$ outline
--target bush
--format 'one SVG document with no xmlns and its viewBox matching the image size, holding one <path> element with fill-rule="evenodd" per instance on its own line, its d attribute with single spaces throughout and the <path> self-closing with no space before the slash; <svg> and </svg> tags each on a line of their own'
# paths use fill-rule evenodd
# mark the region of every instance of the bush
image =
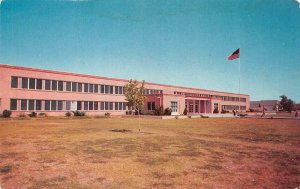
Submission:
<svg viewBox="0 0 300 189">
<path fill-rule="evenodd" d="M 250 108 L 250 112 L 254 112 L 254 109 Z"/>
<path fill-rule="evenodd" d="M 111 113 L 108 112 L 103 115 L 107 118 L 109 118 L 111 115 Z"/>
<path fill-rule="evenodd" d="M 71 115 L 71 112 L 66 112 L 65 115 L 67 117 L 71 117 L 72 113 Z"/>
<path fill-rule="evenodd" d="M 223 114 L 228 113 L 230 112 L 227 110 L 222 109 L 221 113 Z"/>
<path fill-rule="evenodd" d="M 183 115 L 187 115 L 187 112 L 188 114 L 186 107 L 183 112 Z"/>
<path fill-rule="evenodd" d="M 164 111 L 164 115 L 171 115 L 172 111 L 170 108 L 166 108 Z"/>
<path fill-rule="evenodd" d="M 154 112 L 154 114 L 159 116 L 162 115 L 163 111 L 163 107 L 161 106 L 160 106 L 156 108 Z"/>
<path fill-rule="evenodd" d="M 42 112 L 38 114 L 40 117 L 47 117 L 47 114 Z"/>
<path fill-rule="evenodd" d="M 29 117 L 36 117 L 37 115 L 37 113 L 35 112 L 31 112 L 29 115 Z"/>
<path fill-rule="evenodd" d="M 83 116 L 85 116 L 85 112 L 81 112 L 77 110 L 75 111 L 73 111 L 74 116 L 78 117 Z"/>
<path fill-rule="evenodd" d="M 3 117 L 5 118 L 9 118 L 11 116 L 12 112 L 8 110 L 4 110 L 2 114 Z"/>
<path fill-rule="evenodd" d="M 213 112 L 214 113 L 219 113 L 219 112 L 218 108 L 215 108 Z"/>
</svg>

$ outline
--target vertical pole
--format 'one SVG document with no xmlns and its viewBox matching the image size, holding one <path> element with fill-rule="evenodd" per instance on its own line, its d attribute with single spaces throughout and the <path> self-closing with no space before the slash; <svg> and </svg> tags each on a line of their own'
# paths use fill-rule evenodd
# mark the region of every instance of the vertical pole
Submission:
<svg viewBox="0 0 300 189">
<path fill-rule="evenodd" d="M 239 58 L 239 95 L 240 93 L 240 56 Z"/>
<path fill-rule="evenodd" d="M 138 129 L 139 127 L 139 133 L 140 131 L 140 112 L 139 111 L 140 109 L 138 107 L 138 114 L 139 120 L 139 124 Z"/>
</svg>

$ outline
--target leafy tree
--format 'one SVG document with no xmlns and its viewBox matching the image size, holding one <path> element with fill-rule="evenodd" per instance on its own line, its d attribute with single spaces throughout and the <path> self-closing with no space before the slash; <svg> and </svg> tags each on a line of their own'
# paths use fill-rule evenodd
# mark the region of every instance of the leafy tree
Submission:
<svg viewBox="0 0 300 189">
<path fill-rule="evenodd" d="M 287 96 L 283 95 L 282 96 L 281 94 L 280 99 L 281 97 L 280 106 L 283 111 L 286 111 L 291 112 L 294 108 L 295 102 L 292 100 L 290 98 L 289 100 Z"/>
<path fill-rule="evenodd" d="M 144 81 L 143 81 L 140 86 L 139 83 L 137 80 L 130 80 L 128 84 L 126 84 L 124 88 L 125 90 L 125 95 L 127 103 L 128 106 L 139 113 L 142 108 L 143 110 L 145 100 L 145 96 L 143 96 L 144 85 Z"/>
</svg>

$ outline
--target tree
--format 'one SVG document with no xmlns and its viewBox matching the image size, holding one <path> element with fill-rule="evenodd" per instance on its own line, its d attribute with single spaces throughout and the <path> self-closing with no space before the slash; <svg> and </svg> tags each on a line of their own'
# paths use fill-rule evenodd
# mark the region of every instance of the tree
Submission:
<svg viewBox="0 0 300 189">
<path fill-rule="evenodd" d="M 145 98 L 145 96 L 143 96 L 144 85 L 144 81 L 143 80 L 140 86 L 139 83 L 137 80 L 130 80 L 128 84 L 126 84 L 124 88 L 125 92 L 126 101 L 128 101 L 127 104 L 130 108 L 138 112 L 139 118 L 139 132 L 140 130 L 140 110 L 142 110 L 144 106 Z"/>
<path fill-rule="evenodd" d="M 282 96 L 281 94 L 280 99 L 281 97 L 280 106 L 283 111 L 286 111 L 291 112 L 294 108 L 295 102 L 292 100 L 290 98 L 289 100 L 287 96 L 283 95 Z"/>
</svg>

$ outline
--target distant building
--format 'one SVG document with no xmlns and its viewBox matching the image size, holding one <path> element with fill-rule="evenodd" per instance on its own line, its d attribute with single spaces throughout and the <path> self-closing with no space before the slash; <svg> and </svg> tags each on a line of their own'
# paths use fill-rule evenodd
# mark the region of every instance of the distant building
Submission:
<svg viewBox="0 0 300 189">
<path fill-rule="evenodd" d="M 49 115 L 63 115 L 69 111 L 85 111 L 88 115 L 97 114 L 104 114 L 108 112 L 114 115 L 124 115 L 129 109 L 126 102 L 124 92 L 124 87 L 128 82 L 128 80 L 121 79 L 71 73 L 6 65 L 0 64 L 0 111 L 6 109 L 11 110 L 14 116 L 23 113 L 29 113 L 33 111 L 38 113 L 45 112 Z M 146 98 L 144 110 L 153 112 L 157 107 L 170 108 L 173 115 L 183 114 L 185 107 L 190 114 L 213 113 L 214 110 L 223 110 L 232 111 L 233 109 L 241 111 L 249 110 L 250 103 L 249 102 L 250 96 L 245 94 L 240 94 L 216 91 L 153 83 L 146 82 L 143 93 Z"/>
<path fill-rule="evenodd" d="M 280 101 L 276 100 L 262 100 L 260 101 L 250 101 L 250 109 L 253 109 L 255 111 L 262 111 L 263 106 L 264 107 L 266 111 L 274 111 L 278 112 L 279 108 L 279 105 Z"/>
</svg>

